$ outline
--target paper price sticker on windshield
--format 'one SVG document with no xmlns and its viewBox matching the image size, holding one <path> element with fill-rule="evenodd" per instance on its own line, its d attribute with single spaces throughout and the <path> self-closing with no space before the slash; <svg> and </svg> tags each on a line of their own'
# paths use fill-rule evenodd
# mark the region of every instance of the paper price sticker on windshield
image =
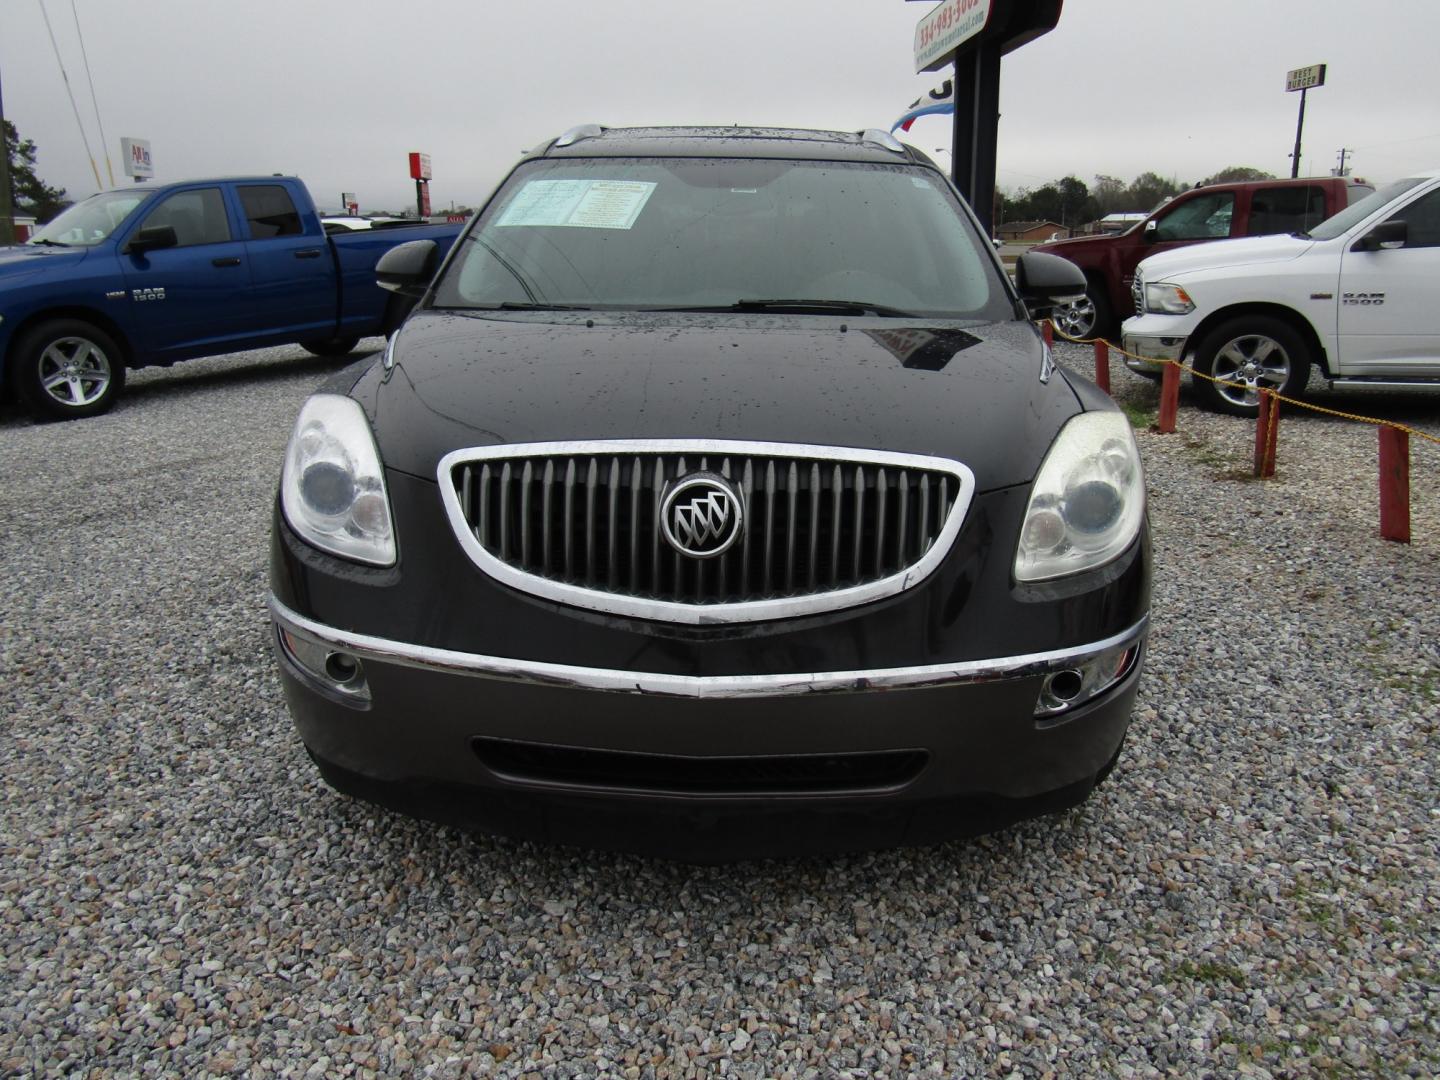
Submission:
<svg viewBox="0 0 1440 1080">
<path fill-rule="evenodd" d="M 527 183 L 507 206 L 496 223 L 498 227 L 521 226 L 547 226 L 630 230 L 656 187 L 656 182 L 609 180 L 535 180 Z"/>
</svg>

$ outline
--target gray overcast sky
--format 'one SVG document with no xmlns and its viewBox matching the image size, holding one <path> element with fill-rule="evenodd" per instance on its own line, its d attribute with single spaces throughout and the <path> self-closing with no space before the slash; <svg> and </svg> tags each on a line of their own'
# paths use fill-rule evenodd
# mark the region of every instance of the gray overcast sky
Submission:
<svg viewBox="0 0 1440 1080">
<path fill-rule="evenodd" d="M 433 157 L 435 208 L 482 200 L 521 151 L 577 123 L 752 123 L 847 129 L 890 126 L 909 103 L 945 76 L 913 74 L 913 26 L 934 4 L 893 0 L 742 0 L 702 4 L 687 0 L 550 0 L 546 3 L 440 0 L 411 5 L 357 0 L 147 0 L 75 0 L 111 159 L 121 182 L 120 136 L 148 137 L 161 177 L 282 172 L 303 176 L 322 205 L 338 205 L 340 190 L 357 191 L 362 209 L 397 209 L 414 204 L 405 154 L 422 149 Z M 1299 95 L 1282 90 L 1286 69 L 1329 63 L 1328 85 L 1309 94 L 1301 172 L 1328 173 L 1341 146 L 1353 148 L 1356 173 L 1380 181 L 1440 166 L 1440 93 L 1430 80 L 1440 28 L 1440 0 L 1068 0 L 1056 31 L 1007 57 L 1003 67 L 999 184 L 1012 191 L 1072 173 L 1089 183 L 1102 171 L 1128 180 L 1149 169 L 1190 183 L 1227 165 L 1245 164 L 1288 175 Z M 6 116 L 38 144 L 41 176 L 80 198 L 96 188 L 41 13 L 40 0 L 0 0 L 0 68 Z M 106 172 L 70 0 L 44 0 L 102 175 Z M 929 151 L 949 145 L 949 117 L 916 123 L 909 139 Z"/>
</svg>

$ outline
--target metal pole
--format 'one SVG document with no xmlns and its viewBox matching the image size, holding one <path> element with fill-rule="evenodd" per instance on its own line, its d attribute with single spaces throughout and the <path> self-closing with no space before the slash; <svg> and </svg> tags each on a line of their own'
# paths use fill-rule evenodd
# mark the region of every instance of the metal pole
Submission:
<svg viewBox="0 0 1440 1080">
<path fill-rule="evenodd" d="M 1001 64 L 1000 46 L 997 42 L 983 41 L 978 48 L 974 94 L 976 115 L 973 154 L 972 207 L 980 221 L 987 237 L 993 236 L 995 211 L 994 205 L 996 180 Z"/>
<path fill-rule="evenodd" d="M 995 181 L 998 133 L 1001 54 L 998 43 L 984 42 L 957 54 L 955 62 L 954 83 L 956 95 L 952 144 L 952 179 L 963 198 L 967 201 L 989 236 L 993 232 Z"/>
<path fill-rule="evenodd" d="M 10 170 L 10 149 L 8 140 L 0 138 L 0 245 L 15 244 L 15 232 L 13 216 L 13 203 L 12 182 Z M 0 93 L 0 132 L 4 131 L 3 93 Z"/>
<path fill-rule="evenodd" d="M 1292 158 L 1292 169 L 1291 178 L 1298 178 L 1300 165 L 1301 151 L 1301 139 L 1305 112 L 1306 96 L 1309 89 L 1302 89 L 1300 101 L 1296 136 Z"/>
<path fill-rule="evenodd" d="M 968 92 L 975 84 L 977 63 L 975 49 L 956 55 L 953 75 L 956 98 L 956 107 L 953 115 L 951 169 L 952 181 L 962 197 L 974 207 L 972 180 L 972 158 L 975 118 L 973 93 L 962 104 L 962 93 Z"/>
</svg>

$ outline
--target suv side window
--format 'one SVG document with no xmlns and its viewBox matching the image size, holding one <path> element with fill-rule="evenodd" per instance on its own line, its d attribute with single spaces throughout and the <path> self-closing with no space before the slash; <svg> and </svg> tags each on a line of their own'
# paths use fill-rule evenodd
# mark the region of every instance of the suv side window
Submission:
<svg viewBox="0 0 1440 1080">
<path fill-rule="evenodd" d="M 1317 185 L 1256 190 L 1253 195 L 1247 234 L 1252 236 L 1307 231 L 1326 217 L 1324 188 Z"/>
<path fill-rule="evenodd" d="M 1161 241 L 1215 239 L 1229 236 L 1235 197 L 1233 192 L 1216 192 L 1193 197 L 1156 221 L 1155 239 Z"/>
<path fill-rule="evenodd" d="M 249 226 L 251 239 L 262 239 L 303 234 L 304 230 L 299 214 L 287 190 L 281 185 L 245 185 L 237 188 Z"/>
<path fill-rule="evenodd" d="M 1432 191 L 1397 212 L 1387 220 L 1407 222 L 1407 233 L 1406 248 L 1440 247 L 1440 189 Z"/>
<path fill-rule="evenodd" d="M 170 226 L 175 230 L 178 247 L 227 242 L 232 238 L 223 196 L 219 188 L 204 188 L 177 192 L 164 198 L 141 222 L 140 227 Z"/>
</svg>

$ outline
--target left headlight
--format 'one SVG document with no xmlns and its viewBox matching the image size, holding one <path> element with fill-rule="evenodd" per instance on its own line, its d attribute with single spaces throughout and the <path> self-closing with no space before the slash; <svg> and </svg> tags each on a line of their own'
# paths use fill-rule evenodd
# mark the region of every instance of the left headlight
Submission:
<svg viewBox="0 0 1440 1080">
<path fill-rule="evenodd" d="M 1120 412 L 1095 412 L 1077 415 L 1064 426 L 1048 452 L 1035 481 L 1020 536 L 1014 568 L 1017 581 L 1041 581 L 1093 569 L 1117 557 L 1129 547 L 1142 526 L 1145 499 L 1143 475 L 1137 447 L 1127 419 Z"/>
<path fill-rule="evenodd" d="M 1168 283 L 1144 284 L 1144 303 L 1146 312 L 1182 315 L 1192 312 L 1195 308 L 1193 301 L 1182 287 Z"/>
<path fill-rule="evenodd" d="M 295 425 L 286 453 L 281 484 L 282 509 L 288 523 L 305 541 L 336 555 L 379 566 L 392 565 L 396 559 L 396 547 L 387 491 L 376 443 L 362 408 L 353 399 L 333 394 L 317 394 L 306 400 Z"/>
</svg>

